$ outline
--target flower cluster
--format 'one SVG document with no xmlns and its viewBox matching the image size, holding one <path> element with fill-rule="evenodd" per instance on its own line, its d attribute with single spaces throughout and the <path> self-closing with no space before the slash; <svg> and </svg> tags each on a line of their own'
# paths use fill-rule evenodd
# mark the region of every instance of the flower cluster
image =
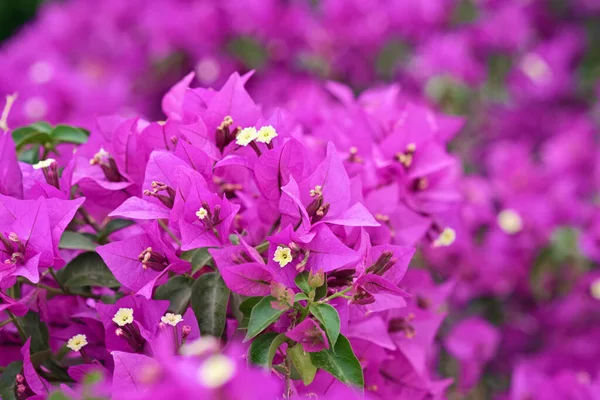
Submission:
<svg viewBox="0 0 600 400">
<path fill-rule="evenodd" d="M 598 127 L 600 8 L 595 0 L 556 2 L 544 0 L 386 0 L 258 1 L 154 0 L 151 7 L 142 0 L 73 0 L 44 4 L 35 21 L 0 48 L 0 94 L 10 94 L 0 120 L 0 362 L 0 398 L 63 396 L 70 398 L 396 398 L 410 400 L 452 398 L 550 399 L 599 397 L 600 350 L 595 338 L 600 329 L 600 151 Z"/>
<path fill-rule="evenodd" d="M 435 284 L 426 271 L 406 271 L 419 241 L 445 247 L 455 240 L 454 229 L 440 225 L 439 215 L 459 206 L 457 161 L 446 152 L 445 145 L 461 124 L 446 124 L 447 117 L 399 98 L 396 87 L 366 93 L 355 99 L 348 88 L 334 83 L 319 93 L 319 100 L 330 116 L 309 127 L 281 108 L 265 116 L 243 87 L 249 77 L 233 74 L 219 91 L 189 87 L 189 76 L 172 88 L 163 99 L 165 121 L 100 117 L 90 132 L 64 125 L 35 124 L 3 133 L 3 167 L 8 173 L 0 180 L 5 267 L 0 278 L 5 313 L 2 352 L 6 368 L 17 373 L 7 389 L 21 398 L 44 396 L 57 388 L 49 382 L 62 381 L 62 394 L 72 397 L 146 398 L 162 393 L 183 398 L 226 398 L 241 397 L 358 396 L 362 390 L 388 398 L 409 385 L 423 396 L 439 397 L 450 382 L 439 378 L 429 366 L 435 355 L 433 340 L 446 312 L 442 311 L 452 284 Z M 369 127 L 368 132 L 340 131 L 339 122 Z M 27 151 L 35 153 L 34 165 L 17 161 Z M 248 382 L 256 378 L 263 382 L 251 396 Z M 30 332 L 42 328 L 41 337 Z"/>
</svg>

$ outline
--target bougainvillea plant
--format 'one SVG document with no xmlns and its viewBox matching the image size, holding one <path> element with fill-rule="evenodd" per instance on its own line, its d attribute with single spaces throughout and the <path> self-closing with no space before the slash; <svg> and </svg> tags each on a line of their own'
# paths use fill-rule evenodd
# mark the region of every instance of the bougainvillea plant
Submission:
<svg viewBox="0 0 600 400">
<path fill-rule="evenodd" d="M 394 97 L 395 90 L 370 92 L 355 100 L 345 87 L 332 83 L 322 103 L 335 117 L 311 127 L 303 126 L 288 112 L 278 109 L 265 116 L 243 88 L 250 75 L 233 74 L 220 90 L 188 87 L 191 75 L 172 88 L 162 100 L 166 121 L 150 122 L 140 118 L 100 117 L 87 129 L 41 122 L 11 130 L 5 124 L 14 96 L 8 98 L 2 123 L 0 191 L 0 237 L 3 262 L 0 271 L 2 358 L 7 365 L 1 377 L 2 398 L 230 398 L 361 397 L 366 391 L 388 396 L 410 388 L 421 396 L 440 396 L 448 384 L 431 373 L 427 363 L 435 353 L 431 343 L 445 314 L 442 308 L 450 286 L 436 286 L 425 271 L 407 269 L 419 240 L 436 247 L 452 244 L 456 233 L 440 223 L 439 213 L 456 205 L 455 160 L 446 153 L 443 145 L 457 125 L 445 126 L 442 116 Z M 368 131 L 323 140 L 317 130 L 332 129 L 342 120 L 354 119 Z"/>
</svg>

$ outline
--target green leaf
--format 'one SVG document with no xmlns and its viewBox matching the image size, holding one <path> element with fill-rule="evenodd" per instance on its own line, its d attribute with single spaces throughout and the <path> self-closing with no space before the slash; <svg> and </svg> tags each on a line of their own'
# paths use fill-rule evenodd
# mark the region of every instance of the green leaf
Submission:
<svg viewBox="0 0 600 400">
<path fill-rule="evenodd" d="M 191 304 L 194 312 L 198 321 L 199 327 L 203 335 L 209 335 L 217 337 L 221 336 L 225 327 L 228 301 L 230 292 L 223 280 L 216 272 L 211 272 L 202 275 L 195 281 L 192 287 Z"/>
<path fill-rule="evenodd" d="M 15 143 L 17 151 L 21 149 L 25 145 L 34 143 L 43 144 L 49 143 L 51 141 L 51 137 L 46 133 L 34 131 L 26 135 L 23 135 L 19 140 L 15 140 Z"/>
<path fill-rule="evenodd" d="M 94 371 L 89 373 L 84 376 L 83 381 L 84 385 L 92 385 L 101 382 L 104 377 L 103 373 L 99 371 Z"/>
<path fill-rule="evenodd" d="M 169 300 L 170 302 L 169 310 L 178 314 L 183 314 L 187 308 L 192 294 L 192 287 L 195 281 L 191 278 L 183 275 L 176 275 L 170 279 L 167 283 L 156 288 L 154 298 L 161 300 Z"/>
<path fill-rule="evenodd" d="M 66 125 L 58 125 L 51 131 L 50 135 L 54 141 L 61 142 L 65 142 L 78 144 L 82 144 L 87 142 L 89 134 L 85 130 L 78 128 Z"/>
<path fill-rule="evenodd" d="M 50 134 L 53 128 L 50 124 L 44 121 L 39 121 L 28 126 L 40 132 L 44 132 L 45 133 Z"/>
<path fill-rule="evenodd" d="M 0 376 L 0 398 L 4 400 L 15 400 L 14 390 L 16 375 L 20 373 L 22 368 L 22 361 L 14 361 L 4 368 L 4 370 Z"/>
<path fill-rule="evenodd" d="M 31 148 L 23 151 L 18 154 L 18 160 L 30 164 L 35 164 L 39 162 L 39 147 L 35 146 Z"/>
<path fill-rule="evenodd" d="M 115 278 L 102 259 L 96 252 L 87 252 L 79 255 L 74 259 L 64 268 L 58 272 L 58 279 L 63 285 L 69 288 L 74 288 L 90 286 L 96 286 L 113 288 L 121 286 Z"/>
<path fill-rule="evenodd" d="M 208 247 L 204 248 L 201 248 L 184 252 L 181 257 L 182 259 L 190 261 L 192 265 L 192 275 L 199 271 L 202 268 L 207 265 L 213 266 L 212 257 L 208 251 Z"/>
<path fill-rule="evenodd" d="M 240 304 L 239 309 L 242 313 L 245 316 L 249 318 L 254 307 L 257 304 L 261 301 L 263 297 L 261 296 L 256 296 L 254 297 L 250 297 L 246 299 Z"/>
<path fill-rule="evenodd" d="M 280 334 L 272 341 L 268 351 L 267 362 L 268 360 L 267 366 L 267 370 L 271 371 L 273 361 L 278 349 L 284 342 L 288 340 L 287 336 L 283 333 L 281 334 Z"/>
<path fill-rule="evenodd" d="M 53 356 L 53 354 L 51 350 L 45 350 L 37 352 L 31 354 L 30 358 L 32 363 L 36 368 L 38 367 L 44 362 Z"/>
<path fill-rule="evenodd" d="M 328 372 L 342 382 L 348 384 L 360 387 L 364 387 L 364 382 L 363 371 L 359 361 L 355 355 L 347 338 L 340 334 L 334 349 L 334 351 L 329 350 L 325 350 L 318 352 L 310 353 L 310 358 L 313 365 Z"/>
<path fill-rule="evenodd" d="M 308 296 L 304 293 L 300 292 L 301 293 L 296 293 L 294 298 L 294 302 L 297 302 L 303 300 L 308 300 Z"/>
<path fill-rule="evenodd" d="M 231 234 L 229 235 L 229 239 L 231 243 L 231 244 L 235 245 L 239 245 L 240 243 L 240 239 L 238 235 L 236 234 Z"/>
<path fill-rule="evenodd" d="M 303 350 L 302 345 L 299 343 L 292 347 L 287 349 L 287 355 L 291 360 L 294 366 L 298 372 L 305 386 L 310 385 L 313 381 L 317 371 L 317 368 L 311 363 L 310 355 Z"/>
<path fill-rule="evenodd" d="M 74 249 L 94 251 L 98 245 L 92 241 L 89 237 L 79 233 L 70 231 L 65 231 L 62 236 L 59 244 L 59 248 L 64 249 Z"/>
<path fill-rule="evenodd" d="M 295 276 L 295 282 L 296 286 L 306 294 L 310 293 L 311 289 L 311 288 L 308 283 L 308 278 L 309 272 L 305 271 Z"/>
<path fill-rule="evenodd" d="M 258 336 L 252 342 L 248 352 L 248 360 L 253 364 L 267 368 L 272 362 L 272 357 L 269 361 L 269 350 L 273 341 L 280 335 L 275 332 L 269 332 Z"/>
<path fill-rule="evenodd" d="M 230 53 L 231 53 L 242 62 L 250 69 L 261 69 L 267 60 L 268 56 L 267 52 L 260 43 L 253 38 L 247 36 L 237 38 L 228 43 L 227 47 Z"/>
<path fill-rule="evenodd" d="M 48 396 L 47 400 L 72 400 L 72 398 L 67 396 L 66 394 L 59 390 L 55 391 L 54 391 Z"/>
<path fill-rule="evenodd" d="M 50 133 L 52 131 L 52 127 L 48 123 L 42 122 L 38 122 L 25 127 L 20 128 L 16 129 L 12 132 L 12 137 L 15 143 L 17 150 L 20 150 L 24 145 L 34 143 L 38 143 L 43 144 L 51 142 L 52 140 Z"/>
<path fill-rule="evenodd" d="M 335 308 L 328 304 L 312 304 L 310 307 L 310 311 L 317 319 L 322 325 L 325 330 L 330 343 L 330 347 L 334 349 L 337 340 L 340 333 L 340 319 L 338 313 Z"/>
<path fill-rule="evenodd" d="M 275 298 L 271 296 L 267 296 L 254 306 L 251 313 L 246 336 L 244 340 L 245 342 L 255 337 L 270 325 L 276 321 L 285 310 L 278 310 L 271 307 L 271 302 L 275 301 Z"/>
<path fill-rule="evenodd" d="M 134 224 L 135 222 L 130 220 L 124 219 L 113 219 L 104 226 L 101 232 L 98 233 L 98 240 L 101 241 L 108 237 L 112 233 L 125 228 Z"/>
<path fill-rule="evenodd" d="M 328 288 L 327 281 L 325 280 L 324 284 L 321 286 L 315 289 L 315 294 L 314 301 L 319 300 L 326 297 Z"/>
<path fill-rule="evenodd" d="M 27 337 L 31 337 L 31 352 L 35 353 L 44 351 L 49 349 L 48 329 L 46 324 L 40 320 L 39 314 L 32 311 L 29 311 L 25 316 L 19 319 Z"/>
<path fill-rule="evenodd" d="M 243 317 L 239 323 L 238 329 L 245 329 L 247 328 L 252 309 L 262 298 L 262 296 L 258 296 L 254 297 L 250 297 L 241 302 L 239 309 Z"/>
</svg>

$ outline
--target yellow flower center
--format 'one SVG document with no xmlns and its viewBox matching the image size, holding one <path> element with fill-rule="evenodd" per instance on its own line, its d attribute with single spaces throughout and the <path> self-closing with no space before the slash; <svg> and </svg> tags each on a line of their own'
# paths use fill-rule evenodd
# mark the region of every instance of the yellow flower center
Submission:
<svg viewBox="0 0 600 400">
<path fill-rule="evenodd" d="M 67 347 L 73 351 L 80 351 L 84 346 L 88 344 L 87 340 L 86 335 L 82 334 L 77 334 L 68 340 L 67 345 Z"/>
<path fill-rule="evenodd" d="M 446 227 L 440 234 L 438 238 L 433 242 L 433 247 L 445 247 L 449 246 L 454 242 L 456 238 L 456 234 L 455 230 L 449 227 Z"/>
<path fill-rule="evenodd" d="M 259 129 L 258 134 L 257 141 L 263 143 L 269 144 L 273 138 L 277 137 L 278 135 L 276 131 L 273 127 L 269 125 L 270 126 L 265 126 Z"/>
<path fill-rule="evenodd" d="M 279 264 L 282 269 L 284 267 L 291 262 L 293 258 L 291 254 L 291 249 L 287 247 L 282 246 L 278 246 L 274 254 L 273 260 Z"/>
<path fill-rule="evenodd" d="M 112 320 L 119 326 L 124 326 L 128 324 L 130 324 L 134 321 L 133 314 L 133 309 L 129 308 L 120 308 L 114 316 Z"/>
</svg>

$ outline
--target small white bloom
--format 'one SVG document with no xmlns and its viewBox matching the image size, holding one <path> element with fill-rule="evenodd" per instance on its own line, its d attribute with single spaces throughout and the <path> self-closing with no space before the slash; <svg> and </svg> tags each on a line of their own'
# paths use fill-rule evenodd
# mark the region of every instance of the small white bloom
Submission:
<svg viewBox="0 0 600 400">
<path fill-rule="evenodd" d="M 278 136 L 277 132 L 276 131 L 273 127 L 269 125 L 270 126 L 264 126 L 259 129 L 258 134 L 257 141 L 263 143 L 270 143 L 272 139 Z"/>
<path fill-rule="evenodd" d="M 549 66 L 545 60 L 539 55 L 535 53 L 529 53 L 525 55 L 520 64 L 520 67 L 525 74 L 533 81 L 536 83 L 542 83 L 546 82 L 551 78 L 552 72 Z"/>
<path fill-rule="evenodd" d="M 133 314 L 133 309 L 129 308 L 120 308 L 114 316 L 112 320 L 119 326 L 122 327 L 128 324 L 130 324 L 134 321 Z"/>
<path fill-rule="evenodd" d="M 205 336 L 207 337 L 202 337 L 190 343 L 185 343 L 180 349 L 180 354 L 188 356 L 200 356 L 208 352 L 213 352 L 218 350 L 220 346 L 218 339 L 210 336 Z"/>
<path fill-rule="evenodd" d="M 173 326 L 175 326 L 183 320 L 182 316 L 179 314 L 170 313 L 166 313 L 165 316 L 161 317 L 161 319 L 162 323 L 167 324 Z"/>
<path fill-rule="evenodd" d="M 285 267 L 286 265 L 292 261 L 291 249 L 287 247 L 279 246 L 278 246 L 274 254 L 273 260 L 279 264 L 281 268 Z"/>
<path fill-rule="evenodd" d="M 236 144 L 240 145 L 241 146 L 247 146 L 247 145 L 258 137 L 258 133 L 255 127 L 249 127 L 241 130 L 238 134 L 236 138 Z"/>
<path fill-rule="evenodd" d="M 87 339 L 85 334 L 77 334 L 68 340 L 67 345 L 67 347 L 73 351 L 80 351 L 81 349 L 82 348 L 88 344 Z"/>
<path fill-rule="evenodd" d="M 109 154 L 104 148 L 100 148 L 98 152 L 94 154 L 94 155 L 90 160 L 90 164 L 92 165 L 99 164 L 102 160 L 104 157 L 108 157 L 110 155 Z"/>
<path fill-rule="evenodd" d="M 512 209 L 505 209 L 498 214 L 497 219 L 498 224 L 503 231 L 508 234 L 512 235 L 517 233 L 521 231 L 523 227 L 523 222 L 518 212 Z"/>
<path fill-rule="evenodd" d="M 33 168 L 37 170 L 40 169 L 50 167 L 55 161 L 56 163 L 55 159 L 49 158 L 48 159 L 39 161 L 39 162 L 33 165 Z"/>
<path fill-rule="evenodd" d="M 48 109 L 46 100 L 42 97 L 37 96 L 27 99 L 24 105 L 24 111 L 27 117 L 32 120 L 37 120 L 41 119 L 46 116 Z"/>
<path fill-rule="evenodd" d="M 209 388 L 216 388 L 220 387 L 229 381 L 234 375 L 236 367 L 235 363 L 228 357 L 223 355 L 214 355 L 206 360 L 201 366 L 198 371 L 198 378 L 202 385 Z"/>
<path fill-rule="evenodd" d="M 49 82 L 53 76 L 54 70 L 51 64 L 45 61 L 38 61 L 32 65 L 29 69 L 29 77 L 32 82 L 38 84 L 43 84 Z"/>
<path fill-rule="evenodd" d="M 323 187 L 320 185 L 316 185 L 314 189 L 311 189 L 309 193 L 311 197 L 320 196 L 322 195 L 322 191 Z"/>
<path fill-rule="evenodd" d="M 195 70 L 199 81 L 205 84 L 209 84 L 214 82 L 218 77 L 220 73 L 220 66 L 218 60 L 212 57 L 205 57 L 200 60 L 196 65 Z"/>
<path fill-rule="evenodd" d="M 433 242 L 433 247 L 445 247 L 449 246 L 454 242 L 456 238 L 456 234 L 455 230 L 449 227 L 446 227 L 440 234 L 437 239 Z"/>
<path fill-rule="evenodd" d="M 599 278 L 595 280 L 594 280 L 590 286 L 590 292 L 592 296 L 593 297 L 598 300 L 600 300 L 600 278 Z"/>
<path fill-rule="evenodd" d="M 201 207 L 195 214 L 200 220 L 203 220 L 208 214 L 207 210 L 205 208 Z"/>
</svg>

